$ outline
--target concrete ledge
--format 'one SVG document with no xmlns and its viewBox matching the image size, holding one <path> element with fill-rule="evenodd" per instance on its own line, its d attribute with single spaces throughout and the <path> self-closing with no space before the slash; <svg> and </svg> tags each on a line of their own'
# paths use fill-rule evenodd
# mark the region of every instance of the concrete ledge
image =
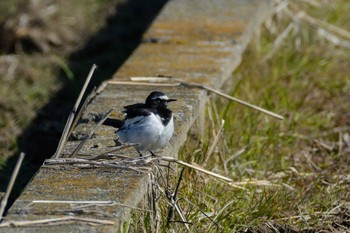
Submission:
<svg viewBox="0 0 350 233">
<path fill-rule="evenodd" d="M 185 81 L 204 84 L 219 88 L 230 77 L 232 72 L 240 62 L 242 53 L 254 34 L 258 32 L 261 24 L 271 9 L 271 0 L 171 0 L 165 7 L 144 36 L 144 41 L 114 76 L 113 80 L 127 80 L 134 76 L 169 76 L 181 79 Z M 0 228 L 0 232 L 116 232 L 130 215 L 130 209 L 119 205 L 91 206 L 81 213 L 73 210 L 70 204 L 30 204 L 34 200 L 112 201 L 135 207 L 144 197 L 147 192 L 149 178 L 147 174 L 130 169 L 100 168 L 85 169 L 67 165 L 55 167 L 42 167 L 12 207 L 4 221 L 47 219 L 64 217 L 68 215 L 109 221 L 113 224 L 106 223 L 94 224 L 73 220 L 68 224 L 32 226 L 4 228 Z M 122 106 L 141 101 L 153 90 L 160 90 L 172 98 L 178 98 L 177 102 L 171 105 L 171 109 L 175 112 L 175 124 L 176 132 L 169 145 L 160 153 L 176 157 L 179 149 L 186 139 L 188 131 L 198 116 L 203 116 L 203 110 L 207 99 L 206 94 L 203 90 L 180 87 L 135 86 L 107 84 L 101 93 L 90 104 L 83 117 L 84 123 L 79 124 L 75 131 L 75 135 L 82 135 L 95 125 L 94 121 L 89 120 L 91 115 L 103 113 L 111 108 L 115 108 L 117 113 L 113 117 L 120 118 Z M 81 153 L 94 155 L 107 151 L 114 145 L 115 129 L 108 126 L 102 126 L 82 149 Z M 64 150 L 63 154 L 70 154 L 80 141 L 69 141 Z M 132 148 L 119 153 L 132 157 L 138 155 Z"/>
</svg>

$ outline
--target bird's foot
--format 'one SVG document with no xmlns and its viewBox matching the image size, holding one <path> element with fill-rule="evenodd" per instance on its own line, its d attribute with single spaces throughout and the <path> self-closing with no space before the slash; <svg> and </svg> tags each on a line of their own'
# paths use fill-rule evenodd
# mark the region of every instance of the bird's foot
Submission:
<svg viewBox="0 0 350 233">
<path fill-rule="evenodd" d="M 152 156 L 156 157 L 158 156 L 151 151 L 149 151 L 151 155 Z"/>
</svg>

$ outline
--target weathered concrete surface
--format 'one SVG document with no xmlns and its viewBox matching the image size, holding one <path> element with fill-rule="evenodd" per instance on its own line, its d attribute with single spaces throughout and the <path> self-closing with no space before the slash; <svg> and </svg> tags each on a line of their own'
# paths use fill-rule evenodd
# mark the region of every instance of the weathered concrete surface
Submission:
<svg viewBox="0 0 350 233">
<path fill-rule="evenodd" d="M 181 79 L 185 81 L 205 84 L 218 88 L 230 77 L 233 70 L 239 64 L 242 53 L 250 40 L 259 29 L 260 25 L 270 10 L 270 0 L 173 0 L 169 2 L 144 36 L 144 41 L 114 76 L 113 80 L 129 80 L 129 77 L 140 76 L 169 76 Z M 139 202 L 144 198 L 148 185 L 148 174 L 130 169 L 100 168 L 86 169 L 66 165 L 58 167 L 42 167 L 10 210 L 5 220 L 28 220 L 57 218 L 71 216 L 113 221 L 113 225 L 103 224 L 92 225 L 88 223 L 73 221 L 63 224 L 10 228 L 0 228 L 0 232 L 113 232 L 117 231 L 130 214 L 130 208 L 114 205 L 92 205 L 84 208 L 83 212 L 68 204 L 29 204 L 34 200 L 107 201 L 113 201 L 136 207 Z M 74 133 L 79 136 L 91 129 L 96 123 L 91 120 L 91 115 L 104 113 L 111 108 L 116 108 L 116 113 L 112 116 L 120 119 L 122 106 L 143 101 L 148 94 L 154 90 L 162 91 L 172 98 L 178 98 L 177 102 L 171 104 L 170 108 L 175 112 L 175 124 L 176 132 L 169 145 L 160 153 L 175 156 L 180 147 L 186 139 L 187 132 L 197 117 L 202 114 L 206 100 L 206 94 L 203 90 L 180 87 L 164 87 L 123 85 L 107 84 L 102 93 L 97 96 L 89 106 L 83 117 L 85 123 L 80 123 Z M 108 126 L 102 126 L 91 140 L 82 148 L 81 153 L 93 155 L 110 150 L 114 145 L 115 129 Z M 80 141 L 69 141 L 63 153 L 70 154 Z M 132 148 L 119 153 L 132 157 L 138 155 Z"/>
<path fill-rule="evenodd" d="M 149 30 L 144 36 L 145 43 L 137 49 L 131 57 L 115 75 L 114 79 L 128 78 L 131 76 L 151 76 L 160 75 L 171 76 L 191 82 L 195 82 L 203 84 L 208 84 L 213 87 L 219 88 L 227 78 L 230 77 L 233 70 L 240 62 L 242 53 L 254 34 L 258 33 L 261 23 L 268 13 L 271 1 L 267 0 L 208 0 L 204 1 L 198 0 L 191 1 L 185 0 L 179 0 L 175 1 L 170 1 Z"/>
</svg>

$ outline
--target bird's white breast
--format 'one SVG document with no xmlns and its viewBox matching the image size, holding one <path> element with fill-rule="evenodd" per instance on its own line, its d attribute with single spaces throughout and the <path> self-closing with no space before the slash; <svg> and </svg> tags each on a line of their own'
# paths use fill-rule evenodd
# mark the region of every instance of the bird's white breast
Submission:
<svg viewBox="0 0 350 233">
<path fill-rule="evenodd" d="M 158 115 L 152 113 L 148 116 L 140 116 L 128 119 L 125 120 L 124 125 L 121 130 L 117 131 L 117 133 L 121 140 L 126 143 L 138 143 L 141 145 L 136 147 L 140 150 L 148 150 L 150 151 L 162 148 L 164 148 L 169 141 L 173 134 L 174 130 L 173 116 L 166 126 L 163 125 L 161 119 Z"/>
<path fill-rule="evenodd" d="M 164 148 L 171 138 L 174 132 L 174 125 L 173 116 L 171 116 L 171 118 L 167 125 L 165 126 L 161 136 L 159 138 L 156 143 L 159 149 L 160 148 Z"/>
</svg>

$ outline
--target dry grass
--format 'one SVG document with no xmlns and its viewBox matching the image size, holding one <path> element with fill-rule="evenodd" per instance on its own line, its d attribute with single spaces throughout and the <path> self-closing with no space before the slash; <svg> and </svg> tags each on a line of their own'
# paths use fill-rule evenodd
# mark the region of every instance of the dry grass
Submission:
<svg viewBox="0 0 350 233">
<path fill-rule="evenodd" d="M 267 24 L 258 46 L 251 46 L 245 55 L 242 64 L 233 75 L 231 95 L 283 115 L 286 119 L 282 122 L 223 99 L 215 99 L 208 107 L 207 131 L 202 139 L 190 138 L 181 154 L 181 159 L 209 170 L 229 177 L 241 184 L 245 189 L 235 188 L 194 170 L 186 169 L 177 195 L 178 203 L 191 230 L 195 232 L 231 232 L 240 231 L 257 232 L 336 231 L 345 232 L 350 230 L 350 179 L 350 144 L 349 99 L 350 87 L 348 77 L 350 70 L 350 50 L 345 46 L 350 39 L 322 22 L 326 21 L 349 32 L 349 16 L 350 4 L 345 0 L 337 1 L 283 1 L 290 4 L 286 6 L 276 4 L 278 11 Z M 180 217 L 175 213 L 174 221 L 169 226 L 177 232 L 186 231 Z M 313 19 L 320 19 L 317 24 L 304 17 L 296 17 L 301 8 Z M 167 201 L 160 205 L 162 212 L 161 216 L 167 216 Z M 174 175 L 174 185 L 169 187 L 174 191 L 178 178 Z M 324 31 L 332 35 L 333 40 L 324 36 Z M 221 119 L 225 120 L 224 131 L 221 132 L 222 123 Z"/>
<path fill-rule="evenodd" d="M 39 109 L 43 108 L 68 81 L 71 88 L 71 95 L 74 95 L 79 82 L 77 74 L 73 74 L 66 57 L 80 46 L 104 23 L 104 19 L 111 13 L 105 10 L 108 6 L 113 11 L 112 3 L 108 4 L 104 1 L 86 0 L 84 4 L 67 1 L 52 2 L 42 1 L 25 0 L 7 1 L 3 0 L 0 4 L 1 17 L 0 22 L 0 111 L 4 113 L 0 117 L 0 168 L 4 165 L 8 157 L 18 152 L 18 138 L 34 119 L 44 112 L 38 113 Z M 41 126 L 44 131 L 46 127 L 58 134 L 61 130 L 58 122 L 49 125 Z M 23 23 L 21 19 L 28 19 Z"/>
<path fill-rule="evenodd" d="M 349 31 L 350 5 L 347 0 L 327 1 L 315 0 L 314 1 L 277 1 L 276 13 L 268 23 L 258 46 L 251 46 L 245 55 L 243 63 L 233 75 L 231 95 L 283 115 L 285 119 L 283 123 L 224 99 L 215 99 L 208 107 L 207 132 L 201 140 L 192 136 L 180 155 L 182 160 L 232 179 L 237 187 L 219 181 L 203 173 L 187 168 L 179 180 L 180 172 L 164 174 L 164 185 L 173 180 L 171 184 L 158 188 L 160 198 L 157 204 L 158 214 L 155 218 L 148 213 L 137 213 L 138 219 L 131 219 L 130 230 L 154 229 L 154 221 L 165 231 L 172 229 L 177 232 L 183 232 L 188 228 L 193 231 L 210 232 L 258 231 L 262 232 L 295 231 L 349 231 L 350 173 L 349 165 L 350 141 L 349 101 L 350 84 L 347 76 L 350 72 L 348 40 L 347 35 L 321 22 L 327 22 Z M 64 56 L 35 54 L 29 56 L 24 54 L 20 56 L 1 57 L 0 67 L 3 77 L 0 105 L 7 112 L 0 118 L 1 132 L 1 155 L 12 154 L 16 149 L 16 137 L 34 116 L 38 110 L 60 86 L 46 77 L 56 77 L 60 67 L 70 79 L 75 79 L 65 62 Z M 170 202 L 176 210 L 167 223 Z M 298 14 L 302 8 L 311 18 Z M 24 102 L 28 104 L 18 108 Z M 153 181 L 153 186 L 160 181 Z"/>
</svg>

